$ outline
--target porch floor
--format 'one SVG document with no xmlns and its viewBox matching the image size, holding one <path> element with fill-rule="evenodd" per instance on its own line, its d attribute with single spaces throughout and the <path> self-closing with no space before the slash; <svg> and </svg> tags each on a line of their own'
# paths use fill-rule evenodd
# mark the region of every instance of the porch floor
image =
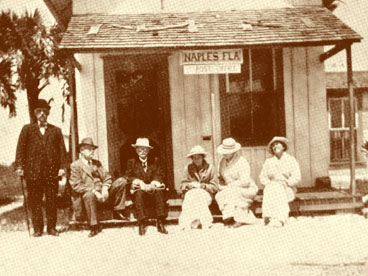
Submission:
<svg viewBox="0 0 368 276">
<path fill-rule="evenodd" d="M 305 188 L 299 188 L 296 198 L 290 205 L 291 212 L 290 213 L 291 216 L 314 215 L 329 213 L 348 212 L 358 212 L 363 206 L 361 193 L 354 196 L 343 190 L 327 189 Z M 127 225 L 132 225 L 136 224 L 136 220 L 131 212 L 130 220 L 116 220 L 112 219 L 112 214 L 111 210 L 100 210 L 100 214 L 102 218 L 101 223 L 104 227 L 115 227 Z M 168 221 L 172 223 L 176 223 L 181 211 L 182 200 L 180 197 L 175 199 L 169 199 L 168 204 L 169 210 Z M 256 198 L 251 208 L 257 217 L 261 217 L 262 213 L 262 191 Z M 221 214 L 216 203 L 213 203 L 210 207 L 212 213 L 215 221 L 221 221 Z M 86 225 L 86 222 L 72 221 L 70 223 L 71 228 Z"/>
</svg>

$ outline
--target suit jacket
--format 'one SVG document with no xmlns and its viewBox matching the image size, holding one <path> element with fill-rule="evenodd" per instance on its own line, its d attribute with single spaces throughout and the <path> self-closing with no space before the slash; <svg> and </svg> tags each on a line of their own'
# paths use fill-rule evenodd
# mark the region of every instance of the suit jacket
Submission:
<svg viewBox="0 0 368 276">
<path fill-rule="evenodd" d="M 17 168 L 23 168 L 26 179 L 33 179 L 31 180 L 39 179 L 41 176 L 49 178 L 55 178 L 58 176 L 58 172 L 61 168 L 65 170 L 67 167 L 67 159 L 65 146 L 61 129 L 51 124 L 48 124 L 44 135 L 41 134 L 38 123 L 33 123 L 24 126 L 20 134 L 18 141 L 16 153 L 16 159 L 15 163 Z"/>
<path fill-rule="evenodd" d="M 147 171 L 145 172 L 143 168 L 142 163 L 139 159 L 137 155 L 136 157 L 128 160 L 125 176 L 128 182 L 128 185 L 132 183 L 134 179 L 139 179 L 141 180 L 147 184 L 154 180 L 158 181 L 161 183 L 165 182 L 164 181 L 164 174 L 158 158 L 157 157 L 153 158 L 148 157 L 147 162 Z"/>
<path fill-rule="evenodd" d="M 72 189 L 75 193 L 80 194 L 90 191 L 94 189 L 100 191 L 104 185 L 105 186 L 110 187 L 112 183 L 112 179 L 110 174 L 103 167 L 101 163 L 97 160 L 93 159 L 92 162 L 92 166 L 89 166 L 80 159 L 78 159 L 71 164 L 71 172 L 69 182 Z"/>
</svg>

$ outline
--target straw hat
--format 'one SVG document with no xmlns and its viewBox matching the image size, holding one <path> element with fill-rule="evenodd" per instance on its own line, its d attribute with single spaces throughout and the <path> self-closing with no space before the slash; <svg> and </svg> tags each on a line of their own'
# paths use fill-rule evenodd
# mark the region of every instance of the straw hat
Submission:
<svg viewBox="0 0 368 276">
<path fill-rule="evenodd" d="M 80 144 L 79 143 L 79 148 L 81 148 L 83 146 L 90 146 L 94 148 L 94 149 L 98 148 L 98 146 L 94 144 L 93 139 L 91 137 L 87 137 L 83 139 L 82 140 Z"/>
<path fill-rule="evenodd" d="M 288 139 L 284 137 L 279 136 L 275 136 L 268 144 L 268 148 L 270 153 L 273 154 L 272 146 L 275 142 L 279 142 L 283 144 L 286 152 L 288 148 Z"/>
<path fill-rule="evenodd" d="M 225 154 L 229 154 L 239 151 L 241 147 L 240 143 L 236 142 L 233 138 L 228 138 L 224 139 L 221 145 L 217 148 L 217 152 L 220 154 L 224 155 Z"/>
<path fill-rule="evenodd" d="M 149 144 L 149 139 L 147 138 L 137 138 L 136 143 L 131 145 L 131 146 L 135 148 L 140 147 L 144 147 L 152 149 L 154 148 Z"/>
<path fill-rule="evenodd" d="M 199 155 L 207 155 L 207 153 L 202 146 L 198 145 L 197 145 L 193 147 L 190 152 L 187 156 L 188 158 L 198 154 Z"/>
</svg>

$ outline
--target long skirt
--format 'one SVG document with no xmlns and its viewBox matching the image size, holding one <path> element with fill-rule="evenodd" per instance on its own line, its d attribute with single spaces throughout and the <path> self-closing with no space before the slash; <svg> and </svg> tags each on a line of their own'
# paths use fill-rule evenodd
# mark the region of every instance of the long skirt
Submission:
<svg viewBox="0 0 368 276">
<path fill-rule="evenodd" d="M 210 194 L 206 191 L 202 189 L 190 189 L 185 195 L 182 205 L 182 211 L 179 218 L 179 225 L 181 229 L 191 229 L 191 223 L 195 221 L 195 220 L 199 220 L 203 228 L 210 226 L 213 220 L 211 213 L 208 207 L 211 203 L 212 199 Z"/>
<path fill-rule="evenodd" d="M 224 189 L 216 194 L 216 200 L 221 211 L 223 219 L 234 218 L 235 222 L 246 223 L 253 223 L 255 219 L 254 215 L 250 209 L 249 211 L 249 207 L 257 193 L 258 189 L 252 186 L 248 188 L 237 187 L 233 187 L 229 186 L 224 188 Z"/>
<path fill-rule="evenodd" d="M 289 201 L 287 192 L 287 188 L 281 185 L 272 183 L 265 187 L 263 192 L 262 211 L 262 216 L 265 218 L 275 219 L 285 223 L 289 215 Z"/>
</svg>

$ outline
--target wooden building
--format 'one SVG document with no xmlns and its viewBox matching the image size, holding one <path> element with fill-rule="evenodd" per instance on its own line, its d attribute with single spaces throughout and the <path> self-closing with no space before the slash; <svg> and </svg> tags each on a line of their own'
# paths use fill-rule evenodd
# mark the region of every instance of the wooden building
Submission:
<svg viewBox="0 0 368 276">
<path fill-rule="evenodd" d="M 327 176 L 330 159 L 330 144 L 328 112 L 326 104 L 326 83 L 323 60 L 340 50 L 349 49 L 351 44 L 362 38 L 327 10 L 319 6 L 319 1 L 312 1 L 316 6 L 297 5 L 303 1 L 271 1 L 265 6 L 250 6 L 251 1 L 229 1 L 226 7 L 218 5 L 224 1 L 204 1 L 211 11 L 183 5 L 192 1 L 181 1 L 182 8 L 178 11 L 174 1 L 147 1 L 138 6 L 129 1 L 121 2 L 112 0 L 100 1 L 73 0 L 73 14 L 61 44 L 66 51 L 70 51 L 81 65 L 81 69 L 76 71 L 76 95 L 79 138 L 91 136 L 99 146 L 97 156 L 114 176 L 122 175 L 124 168 L 124 161 L 129 155 L 130 144 L 139 136 L 146 136 L 156 143 L 156 153 L 163 159 L 171 187 L 178 189 L 184 166 L 188 161 L 185 156 L 194 145 L 201 144 L 209 153 L 208 161 L 217 163 L 216 148 L 224 138 L 232 136 L 242 144 L 242 151 L 250 163 L 253 178 L 259 183 L 258 177 L 262 164 L 268 155 L 266 145 L 274 135 L 285 135 L 290 141 L 289 152 L 298 159 L 302 173 L 302 186 L 308 187 L 313 186 L 316 178 Z M 328 54 L 323 52 L 323 45 L 336 45 Z"/>
</svg>

